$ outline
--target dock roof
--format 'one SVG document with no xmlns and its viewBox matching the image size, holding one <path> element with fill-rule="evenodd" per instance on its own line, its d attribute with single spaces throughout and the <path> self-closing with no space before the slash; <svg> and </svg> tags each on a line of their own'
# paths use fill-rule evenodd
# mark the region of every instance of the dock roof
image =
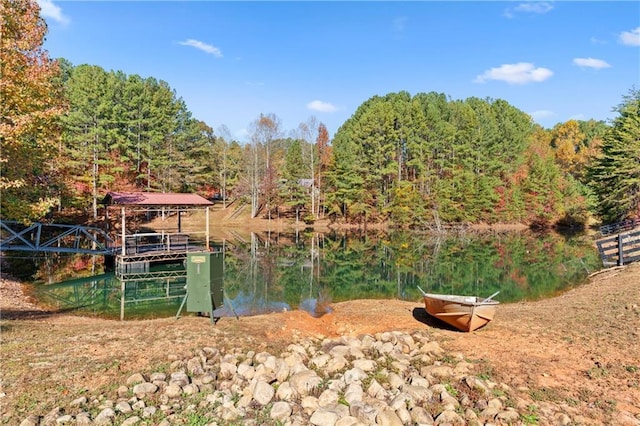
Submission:
<svg viewBox="0 0 640 426">
<path fill-rule="evenodd" d="M 165 193 L 143 192 L 108 192 L 101 203 L 107 206 L 112 205 L 128 206 L 151 207 L 171 206 L 173 207 L 212 206 L 213 203 L 200 195 L 191 193 Z"/>
</svg>

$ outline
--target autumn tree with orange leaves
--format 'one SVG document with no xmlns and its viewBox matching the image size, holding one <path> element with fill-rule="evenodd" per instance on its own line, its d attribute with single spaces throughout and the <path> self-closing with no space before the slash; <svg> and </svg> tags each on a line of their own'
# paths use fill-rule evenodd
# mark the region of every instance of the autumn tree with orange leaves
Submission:
<svg viewBox="0 0 640 426">
<path fill-rule="evenodd" d="M 42 46 L 47 29 L 46 23 L 40 16 L 40 9 L 35 0 L 0 0 L 0 190 L 2 194 L 0 201 L 0 215 L 1 219 L 29 220 L 41 218 L 55 203 L 59 189 L 55 169 L 61 130 L 58 124 L 58 117 L 65 111 L 58 64 L 51 60 Z"/>
</svg>

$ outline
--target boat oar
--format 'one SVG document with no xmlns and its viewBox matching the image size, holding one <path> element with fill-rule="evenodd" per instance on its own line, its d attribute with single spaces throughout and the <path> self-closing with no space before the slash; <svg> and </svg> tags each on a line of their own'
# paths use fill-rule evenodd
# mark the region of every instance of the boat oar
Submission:
<svg viewBox="0 0 640 426">
<path fill-rule="evenodd" d="M 419 286 L 416 287 L 422 292 L 423 296 L 425 296 L 428 294 L 422 290 Z"/>
<path fill-rule="evenodd" d="M 500 293 L 500 291 L 498 291 L 496 292 L 482 301 L 481 304 L 483 304 L 489 302 L 494 297 Z"/>
</svg>

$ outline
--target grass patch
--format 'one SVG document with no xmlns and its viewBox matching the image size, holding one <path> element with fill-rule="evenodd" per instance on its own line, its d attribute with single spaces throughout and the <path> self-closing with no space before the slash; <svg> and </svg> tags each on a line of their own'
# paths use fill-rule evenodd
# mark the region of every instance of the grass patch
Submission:
<svg viewBox="0 0 640 426">
<path fill-rule="evenodd" d="M 543 387 L 543 388 L 531 390 L 529 394 L 531 398 L 535 401 L 539 401 L 556 402 L 562 400 L 561 396 L 556 389 Z"/>
<path fill-rule="evenodd" d="M 533 405 L 529 405 L 527 408 L 527 412 L 523 414 L 521 414 L 521 418 L 524 424 L 529 425 L 537 425 L 539 422 L 539 416 L 537 410 L 537 406 Z"/>
<path fill-rule="evenodd" d="M 603 367 L 593 367 L 586 372 L 587 378 L 588 376 L 591 380 L 596 379 L 604 377 L 608 375 L 608 371 Z"/>
</svg>

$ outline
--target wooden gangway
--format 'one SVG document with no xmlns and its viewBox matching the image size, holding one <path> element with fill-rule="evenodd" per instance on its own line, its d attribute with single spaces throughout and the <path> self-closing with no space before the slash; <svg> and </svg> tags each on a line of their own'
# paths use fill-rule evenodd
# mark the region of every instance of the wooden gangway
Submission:
<svg viewBox="0 0 640 426">
<path fill-rule="evenodd" d="M 615 266 L 619 266 L 640 260 L 640 230 L 626 232 L 596 240 L 596 245 L 603 263 L 604 267 Z"/>
</svg>

